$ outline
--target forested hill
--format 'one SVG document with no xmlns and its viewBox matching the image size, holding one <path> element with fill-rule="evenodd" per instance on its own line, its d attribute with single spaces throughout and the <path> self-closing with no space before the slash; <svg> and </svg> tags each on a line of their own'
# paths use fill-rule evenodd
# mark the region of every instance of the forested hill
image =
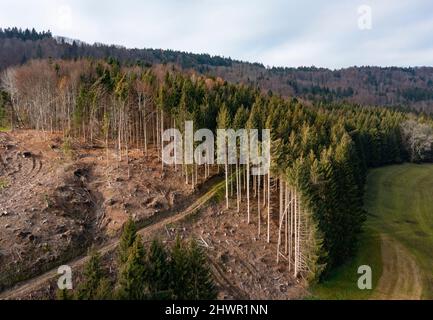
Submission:
<svg viewBox="0 0 433 320">
<path fill-rule="evenodd" d="M 390 67 L 385 68 L 375 67 L 353 67 L 339 70 L 311 67 L 289 68 L 270 68 L 258 63 L 244 62 L 206 54 L 196 54 L 169 50 L 147 49 L 129 49 L 120 46 L 99 44 L 90 45 L 82 42 L 60 37 L 53 37 L 50 32 L 43 32 L 39 33 L 34 30 L 22 30 L 13 28 L 0 30 L 0 70 L 5 69 L 9 66 L 22 64 L 31 59 L 46 58 L 62 58 L 70 59 L 84 57 L 90 57 L 101 59 L 112 57 L 126 64 L 139 64 L 146 65 L 172 63 L 184 69 L 192 69 L 200 73 L 210 76 L 220 77 L 231 82 L 248 84 L 286 96 L 295 96 L 310 100 L 331 101 L 347 101 L 367 105 L 381 105 L 407 108 L 408 107 L 428 112 L 433 112 L 433 67 L 406 68 Z"/>
</svg>

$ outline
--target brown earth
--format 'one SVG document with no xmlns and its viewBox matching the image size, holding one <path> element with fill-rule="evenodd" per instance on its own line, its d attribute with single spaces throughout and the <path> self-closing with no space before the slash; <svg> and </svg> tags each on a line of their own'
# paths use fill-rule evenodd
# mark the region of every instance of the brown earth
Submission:
<svg viewBox="0 0 433 320">
<path fill-rule="evenodd" d="M 129 150 L 129 166 L 125 160 L 119 162 L 115 150 L 109 150 L 97 145 L 85 145 L 76 141 L 72 143 L 71 154 L 64 147 L 64 142 L 60 135 L 28 131 L 20 131 L 12 133 L 0 133 L 0 153 L 1 157 L 0 182 L 0 269 L 9 271 L 1 275 L 3 289 L 19 281 L 16 286 L 0 293 L 0 299 L 41 299 L 54 298 L 57 266 L 64 264 L 70 265 L 78 278 L 85 262 L 87 249 L 93 244 L 103 256 L 106 266 L 111 275 L 115 275 L 115 252 L 120 227 L 130 214 L 138 223 L 145 243 L 158 236 L 166 243 L 171 243 L 177 235 L 196 238 L 204 248 L 209 257 L 221 299 L 297 299 L 306 295 L 302 280 L 293 278 L 286 263 L 276 264 L 276 216 L 271 221 L 271 243 L 266 243 L 266 217 L 263 213 L 261 236 L 257 235 L 257 210 L 255 201 L 251 201 L 252 224 L 247 225 L 245 202 L 241 206 L 240 214 L 236 212 L 234 199 L 229 210 L 225 210 L 223 202 L 218 200 L 218 193 L 225 188 L 220 178 L 213 178 L 208 181 L 201 180 L 196 192 L 184 180 L 179 171 L 167 166 L 162 172 L 161 163 L 155 150 L 150 151 L 146 157 L 140 150 Z"/>
<path fill-rule="evenodd" d="M 56 292 L 55 285 L 57 274 L 57 267 L 43 274 L 20 283 L 16 286 L 0 293 L 0 299 L 31 299 L 54 298 Z M 193 202 L 180 212 L 173 211 L 179 213 L 166 216 L 163 213 L 160 220 L 143 227 L 137 231 L 143 238 L 145 243 L 148 243 L 159 234 L 163 234 L 163 228 L 184 218 L 195 213 L 214 196 L 219 189 L 220 183 L 208 190 L 207 189 L 210 183 L 206 183 L 200 189 L 207 191 L 202 195 L 199 194 L 188 198 Z M 115 238 L 110 240 L 105 244 L 95 248 L 103 258 L 105 267 L 113 279 L 115 276 L 115 268 L 116 266 L 115 253 L 119 240 Z M 73 271 L 75 284 L 77 284 L 81 276 L 83 266 L 88 259 L 85 255 L 67 262 Z"/>
<path fill-rule="evenodd" d="M 134 150 L 129 153 L 129 164 L 124 160 L 120 162 L 114 150 L 107 151 L 97 145 L 89 146 L 72 141 L 70 149 L 65 150 L 62 135 L 30 131 L 16 131 L 12 133 L 0 133 L 0 271 L 0 290 L 28 277 L 39 273 L 85 252 L 91 244 L 98 244 L 115 235 L 130 214 L 137 222 L 149 219 L 161 212 L 167 210 L 193 192 L 192 188 L 184 183 L 180 173 L 166 167 L 163 173 L 155 151 L 151 151 L 148 156 L 144 156 L 140 150 Z"/>
</svg>

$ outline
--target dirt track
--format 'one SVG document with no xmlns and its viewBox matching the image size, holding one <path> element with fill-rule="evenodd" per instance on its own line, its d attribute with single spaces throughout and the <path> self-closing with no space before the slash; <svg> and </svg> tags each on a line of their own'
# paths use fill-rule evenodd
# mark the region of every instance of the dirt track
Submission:
<svg viewBox="0 0 433 320">
<path fill-rule="evenodd" d="M 154 224 L 142 228 L 138 232 L 143 238 L 147 238 L 149 236 L 155 231 L 167 225 L 178 221 L 194 213 L 207 202 L 218 192 L 220 188 L 225 187 L 224 182 L 218 183 L 184 210 L 180 213 L 166 218 Z M 50 280 L 58 276 L 57 273 L 57 267 L 37 277 L 21 283 L 14 287 L 1 293 L 0 294 L 0 299 L 14 299 L 25 296 L 27 294 L 38 289 Z M 118 238 L 100 248 L 97 251 L 102 255 L 107 254 L 116 248 L 118 243 Z M 88 260 L 87 255 L 76 259 L 66 264 L 70 266 L 73 270 L 83 265 Z"/>
<path fill-rule="evenodd" d="M 415 261 L 411 254 L 404 246 L 394 239 L 383 234 L 381 236 L 381 246 L 383 270 L 377 286 L 371 298 L 374 300 L 417 300 L 421 299 L 423 289 L 421 271 Z"/>
</svg>

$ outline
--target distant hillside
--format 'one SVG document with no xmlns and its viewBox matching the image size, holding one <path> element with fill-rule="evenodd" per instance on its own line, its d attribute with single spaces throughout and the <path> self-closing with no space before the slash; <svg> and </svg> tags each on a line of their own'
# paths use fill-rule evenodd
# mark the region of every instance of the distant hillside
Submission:
<svg viewBox="0 0 433 320">
<path fill-rule="evenodd" d="M 129 49 L 120 46 L 99 44 L 90 45 L 83 42 L 62 37 L 53 37 L 50 32 L 39 33 L 34 30 L 12 29 L 0 30 L 0 70 L 12 65 L 22 64 L 30 59 L 47 58 L 58 58 L 71 59 L 83 57 L 102 58 L 112 57 L 126 64 L 135 64 L 150 65 L 160 63 L 173 63 L 184 69 L 192 69 L 197 72 L 212 76 L 219 77 L 231 82 L 248 84 L 286 96 L 298 96 L 309 100 L 340 101 L 347 101 L 369 105 L 382 105 L 398 107 L 408 107 L 427 112 L 433 112 L 433 67 L 404 68 L 394 67 L 381 68 L 377 67 L 354 67 L 337 70 L 312 67 L 288 68 L 266 68 L 263 64 L 237 61 L 227 58 L 205 54 L 196 54 L 169 50 L 149 49 Z"/>
<path fill-rule="evenodd" d="M 385 68 L 377 67 L 354 67 L 336 70 L 312 67 L 290 68 L 264 68 L 263 66 L 239 63 L 233 63 L 232 67 L 209 67 L 207 73 L 217 76 L 220 76 L 229 81 L 243 82 L 259 86 L 285 96 L 289 95 L 302 97 L 309 100 L 346 101 L 367 105 L 381 105 L 398 107 L 409 107 L 424 111 L 433 112 L 433 67 L 407 68 L 389 67 Z"/>
</svg>

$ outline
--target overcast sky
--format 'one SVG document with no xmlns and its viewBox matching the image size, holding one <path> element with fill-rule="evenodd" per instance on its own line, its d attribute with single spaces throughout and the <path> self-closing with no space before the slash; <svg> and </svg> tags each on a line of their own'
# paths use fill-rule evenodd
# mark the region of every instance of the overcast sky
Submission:
<svg viewBox="0 0 433 320">
<path fill-rule="evenodd" d="M 99 42 L 122 45 L 127 47 L 172 49 L 198 53 L 206 53 L 261 63 L 271 66 L 314 66 L 338 68 L 356 65 L 405 66 L 433 65 L 433 1 L 429 0 L 274 0 L 123 0 L 112 1 L 72 0 L 43 0 L 39 1 L 23 0 L 1 0 L 0 27 L 34 27 L 38 30 L 51 30 L 54 34 L 82 40 L 89 43 Z M 368 20 L 369 14 L 367 5 L 371 10 L 371 29 Z"/>
</svg>

